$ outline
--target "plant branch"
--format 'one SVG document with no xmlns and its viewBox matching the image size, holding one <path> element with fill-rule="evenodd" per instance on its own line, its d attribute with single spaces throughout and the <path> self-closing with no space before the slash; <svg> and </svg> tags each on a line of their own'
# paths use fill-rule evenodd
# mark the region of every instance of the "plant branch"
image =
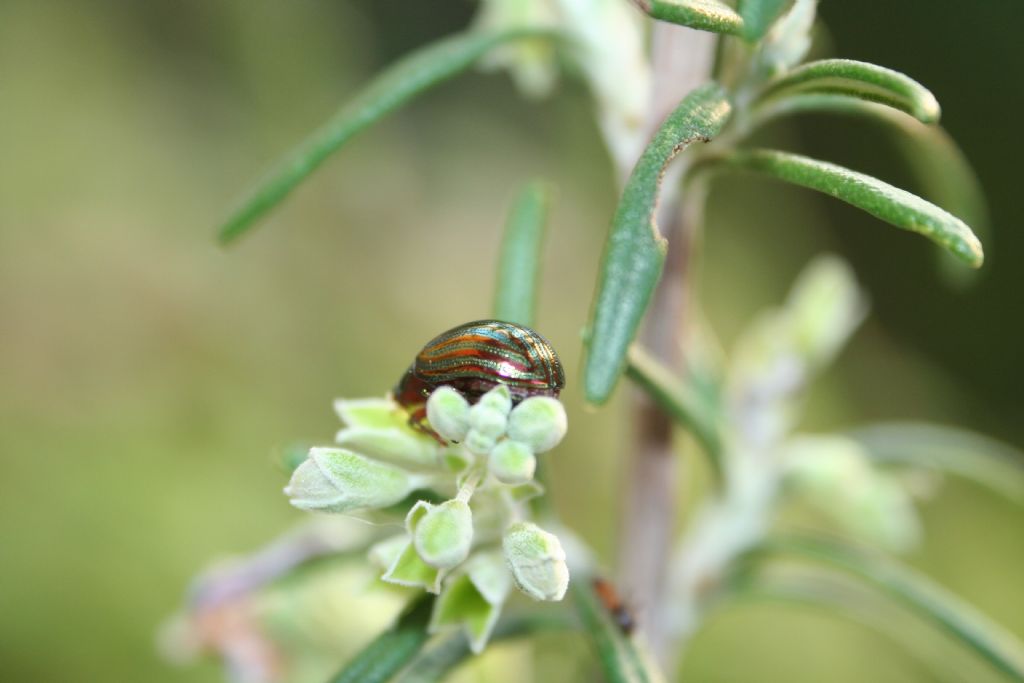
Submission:
<svg viewBox="0 0 1024 683">
<path fill-rule="evenodd" d="M 632 400 L 634 434 L 622 520 L 619 564 L 623 587 L 635 602 L 649 611 L 641 625 L 657 658 L 663 661 L 665 645 L 654 609 L 663 595 L 678 503 L 676 489 L 678 464 L 672 445 L 672 418 L 644 392 L 635 391 Z M 662 226 L 668 242 L 664 271 L 654 293 L 640 341 L 651 356 L 670 369 L 679 370 L 682 362 L 681 345 L 685 321 L 687 283 L 693 236 L 697 226 L 689 223 L 681 210 L 682 200 L 677 176 L 666 178 L 657 224 Z M 660 23 L 654 26 L 652 49 L 654 69 L 650 129 L 656 129 L 667 109 L 710 76 L 714 45 L 714 35 Z"/>
</svg>

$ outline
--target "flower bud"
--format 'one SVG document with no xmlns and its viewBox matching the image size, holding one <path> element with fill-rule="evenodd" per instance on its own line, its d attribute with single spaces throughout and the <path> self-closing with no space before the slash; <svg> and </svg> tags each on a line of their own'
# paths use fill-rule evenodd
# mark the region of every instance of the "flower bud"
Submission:
<svg viewBox="0 0 1024 683">
<path fill-rule="evenodd" d="M 288 485 L 284 490 L 292 505 L 301 509 L 340 513 L 361 509 L 385 507 L 400 502 L 417 486 L 419 480 L 400 468 L 375 461 L 345 449 L 337 448 L 312 448 L 307 459 L 294 472 Z"/>
<path fill-rule="evenodd" d="M 507 433 L 510 439 L 524 443 L 535 453 L 542 453 L 555 447 L 565 435 L 567 430 L 567 417 L 562 403 L 553 397 L 536 396 L 525 399 L 513 409 L 509 417 Z"/>
<path fill-rule="evenodd" d="M 852 534 L 882 545 L 888 549 L 899 552 L 912 548 L 920 539 L 920 523 L 910 495 L 900 482 L 872 465 L 870 457 L 860 444 L 846 437 L 834 436 L 799 436 L 785 444 L 784 456 L 786 481 L 793 493 L 799 495 L 826 514 Z"/>
<path fill-rule="evenodd" d="M 482 396 L 478 401 L 476 405 L 480 405 L 492 410 L 503 413 L 506 417 L 512 408 L 512 401 L 510 389 L 505 385 L 499 384 Z"/>
<path fill-rule="evenodd" d="M 475 429 L 471 429 L 466 436 L 464 444 L 469 451 L 477 455 L 486 455 L 495 447 L 496 439 L 480 432 Z"/>
<path fill-rule="evenodd" d="M 425 563 L 431 566 L 444 569 L 454 567 L 467 558 L 471 547 L 473 536 L 473 525 L 472 514 L 467 503 L 459 500 L 450 500 L 437 506 L 421 501 L 411 510 L 407 521 L 413 534 L 413 540 L 416 551 Z"/>
<path fill-rule="evenodd" d="M 338 445 L 387 462 L 419 468 L 437 467 L 439 454 L 439 446 L 435 440 L 426 435 L 415 433 L 405 425 L 382 428 L 346 427 L 337 433 L 335 441 Z"/>
<path fill-rule="evenodd" d="M 488 470 L 501 482 L 507 484 L 521 484 L 532 480 L 536 469 L 536 458 L 530 448 L 521 442 L 507 439 L 497 445 L 490 453 L 488 460 Z"/>
<path fill-rule="evenodd" d="M 339 399 L 335 401 L 335 410 L 346 426 L 338 432 L 335 441 L 337 445 L 364 455 L 402 466 L 410 465 L 419 468 L 431 468 L 437 465 L 439 450 L 436 440 L 425 434 L 412 428 L 408 423 L 408 414 L 391 399 L 363 399 L 349 400 Z"/>
<path fill-rule="evenodd" d="M 812 365 L 819 366 L 830 360 L 844 344 L 865 317 L 867 305 L 850 266 L 840 259 L 829 256 L 820 256 L 805 268 L 794 285 L 786 305 L 790 328 L 796 350 Z"/>
<path fill-rule="evenodd" d="M 493 439 L 500 438 L 505 432 L 508 420 L 508 412 L 494 408 L 487 404 L 479 402 L 469 410 L 469 421 L 472 430 L 483 436 Z"/>
<path fill-rule="evenodd" d="M 426 406 L 428 420 L 431 426 L 440 436 L 449 441 L 459 442 L 465 439 L 469 428 L 469 403 L 458 391 L 449 386 L 441 386 L 433 391 L 428 398 Z"/>
<path fill-rule="evenodd" d="M 528 596 L 537 600 L 559 601 L 563 598 L 569 584 L 569 572 L 564 551 L 557 537 L 543 530 L 531 522 L 520 522 L 511 526 L 506 530 L 503 540 L 503 550 L 517 587 Z"/>
</svg>

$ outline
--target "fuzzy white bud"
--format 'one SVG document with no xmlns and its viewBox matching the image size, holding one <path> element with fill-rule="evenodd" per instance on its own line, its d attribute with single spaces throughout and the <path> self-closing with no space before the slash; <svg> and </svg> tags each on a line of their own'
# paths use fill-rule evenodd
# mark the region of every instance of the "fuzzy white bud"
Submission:
<svg viewBox="0 0 1024 683">
<path fill-rule="evenodd" d="M 536 600 L 560 601 L 564 596 L 569 582 L 569 572 L 564 551 L 558 538 L 530 522 L 521 522 L 511 525 L 506 531 L 503 540 L 503 549 L 517 587 L 528 596 Z"/>
<path fill-rule="evenodd" d="M 567 418 L 563 404 L 553 397 L 536 396 L 525 399 L 513 409 L 509 417 L 507 434 L 510 439 L 524 443 L 535 453 L 542 453 L 552 449 L 560 443 L 567 431 Z"/>
</svg>

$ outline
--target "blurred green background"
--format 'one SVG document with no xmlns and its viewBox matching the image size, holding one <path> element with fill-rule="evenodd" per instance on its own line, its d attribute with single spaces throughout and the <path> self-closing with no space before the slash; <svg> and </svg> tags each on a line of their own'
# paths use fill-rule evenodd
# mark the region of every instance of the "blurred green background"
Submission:
<svg viewBox="0 0 1024 683">
<path fill-rule="evenodd" d="M 337 426 L 330 399 L 383 394 L 423 342 L 441 329 L 488 313 L 494 256 L 506 207 L 521 183 L 540 174 L 560 189 L 548 244 L 539 324 L 567 364 L 572 431 L 553 461 L 558 506 L 572 525 L 609 557 L 614 541 L 618 474 L 626 438 L 622 399 L 599 412 L 585 412 L 574 384 L 598 256 L 615 198 L 614 182 L 581 85 L 570 81 L 554 99 L 524 103 L 505 76 L 470 75 L 429 94 L 359 138 L 304 186 L 262 229 L 229 251 L 214 246 L 213 229 L 262 168 L 322 120 L 373 71 L 413 47 L 466 25 L 475 9 L 470 2 L 166 0 L 6 0 L 0 4 L 0 617 L 0 681 L 214 681 L 222 679 L 216 663 L 175 669 L 157 656 L 154 633 L 179 605 L 189 578 L 213 557 L 252 550 L 302 517 L 284 500 L 276 453 L 294 439 L 329 440 Z M 815 253 L 831 250 L 849 258 L 873 300 L 873 316 L 815 392 L 808 425 L 827 429 L 882 418 L 924 418 L 956 423 L 1024 445 L 1021 351 L 1024 251 L 1017 167 L 1024 53 L 1019 41 L 1024 5 L 1017 1 L 893 3 L 824 2 L 822 13 L 835 54 L 901 69 L 930 87 L 943 105 L 945 125 L 976 167 L 990 198 L 994 228 L 985 269 L 971 289 L 945 286 L 928 243 L 822 197 L 757 178 L 724 178 L 713 192 L 701 279 L 709 317 L 728 340 L 758 308 L 779 303 L 799 268 Z M 697 637 L 683 669 L 688 681 L 924 681 L 935 675 L 918 659 L 871 632 L 820 614 L 764 605 L 727 611 Z M 1020 508 L 967 484 L 951 482 L 923 509 L 928 538 L 910 560 L 1024 637 L 1024 517 Z M 823 117 L 775 133 L 788 145 L 913 188 L 906 169 L 877 129 Z M 372 633 L 357 619 L 339 657 Z M 475 664 L 469 680 L 498 680 Z M 526 668 L 507 680 L 530 680 Z M 560 680 L 542 669 L 535 680 Z"/>
</svg>

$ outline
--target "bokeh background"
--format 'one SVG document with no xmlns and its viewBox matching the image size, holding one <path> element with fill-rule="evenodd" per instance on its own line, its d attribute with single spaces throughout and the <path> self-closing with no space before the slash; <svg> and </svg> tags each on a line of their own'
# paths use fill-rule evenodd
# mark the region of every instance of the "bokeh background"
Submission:
<svg viewBox="0 0 1024 683">
<path fill-rule="evenodd" d="M 330 399 L 382 394 L 395 381 L 414 351 L 437 331 L 488 312 L 494 255 L 506 206 L 524 180 L 544 175 L 560 188 L 548 244 L 539 324 L 568 365 L 572 432 L 553 462 L 559 509 L 601 552 L 612 553 L 625 429 L 622 399 L 599 412 L 585 412 L 574 384 L 597 260 L 615 198 L 614 181 L 581 85 L 570 80 L 553 99 L 526 103 L 503 75 L 470 74 L 427 95 L 351 143 L 258 231 L 229 251 L 214 246 L 213 229 L 262 169 L 323 119 L 372 72 L 413 47 L 466 25 L 475 9 L 470 2 L 203 0 L 4 0 L 0 13 L 0 681 L 217 681 L 222 673 L 214 662 L 176 668 L 159 658 L 154 637 L 163 619 L 178 608 L 190 577 L 213 557 L 254 549 L 301 518 L 279 492 L 286 478 L 274 459 L 294 439 L 329 440 L 337 426 Z M 1023 5 L 1015 0 L 824 4 L 821 11 L 834 54 L 871 61 L 907 72 L 931 88 L 943 105 L 945 125 L 975 165 L 990 198 L 993 228 L 986 267 L 972 288 L 948 287 L 938 273 L 931 245 L 824 197 L 754 178 L 723 178 L 714 189 L 701 277 L 709 316 L 727 341 L 757 309 L 780 302 L 799 267 L 820 251 L 834 251 L 850 259 L 873 302 L 873 316 L 814 393 L 808 426 L 828 428 L 899 416 L 955 423 L 1024 445 L 1021 353 L 1024 243 L 1019 176 Z M 688 681 L 928 681 L 935 675 L 919 660 L 866 629 L 819 614 L 764 605 L 725 612 L 695 639 L 684 669 Z M 923 510 L 928 537 L 909 560 L 1024 637 L 1024 515 L 1019 507 L 967 484 L 951 482 Z M 913 180 L 877 128 L 821 117 L 776 132 L 787 145 L 914 188 Z M 349 612 L 351 639 L 339 645 L 339 657 L 357 647 L 387 615 L 364 619 Z M 477 665 L 469 680 L 499 680 Z M 530 680 L 521 666 L 509 680 Z M 535 680 L 560 680 L 542 669 Z"/>
</svg>

